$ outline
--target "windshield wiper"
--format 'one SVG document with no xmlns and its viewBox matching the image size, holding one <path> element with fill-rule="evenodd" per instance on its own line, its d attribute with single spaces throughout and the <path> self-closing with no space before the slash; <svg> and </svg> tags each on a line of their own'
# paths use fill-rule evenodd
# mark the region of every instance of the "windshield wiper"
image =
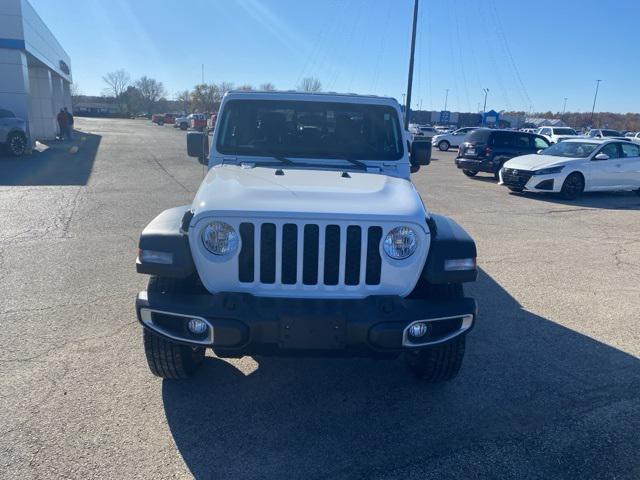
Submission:
<svg viewBox="0 0 640 480">
<path fill-rule="evenodd" d="M 272 158 L 273 158 L 283 163 L 290 165 L 295 165 L 295 162 L 294 162 L 287 158 L 283 156 L 276 154 L 271 154 Z"/>
<path fill-rule="evenodd" d="M 344 157 L 346 158 L 342 158 L 339 160 L 344 160 L 366 171 L 368 167 L 364 162 L 350 158 Z"/>
</svg>

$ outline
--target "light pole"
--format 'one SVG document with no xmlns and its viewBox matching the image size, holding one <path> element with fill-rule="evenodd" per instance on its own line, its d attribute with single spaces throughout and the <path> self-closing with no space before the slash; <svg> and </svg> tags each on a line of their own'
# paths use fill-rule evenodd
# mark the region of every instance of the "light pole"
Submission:
<svg viewBox="0 0 640 480">
<path fill-rule="evenodd" d="M 489 92 L 489 88 L 483 88 L 484 96 L 484 102 L 483 113 L 486 112 L 487 96 Z"/>
<path fill-rule="evenodd" d="M 593 125 L 593 120 L 596 103 L 599 87 L 599 85 L 602 80 L 598 79 L 597 81 L 596 79 L 596 89 L 595 91 L 593 104 L 590 121 L 592 127 Z"/>
<path fill-rule="evenodd" d="M 447 111 L 448 97 L 449 89 L 446 89 L 446 93 L 444 107 L 444 111 Z"/>
<path fill-rule="evenodd" d="M 414 8 L 412 32 L 408 78 L 407 90 L 407 94 L 405 106 L 405 130 L 408 130 L 410 109 L 411 102 L 412 86 L 414 64 L 415 48 L 416 34 L 418 14 L 419 0 L 414 0 Z"/>
<path fill-rule="evenodd" d="M 564 100 L 562 112 L 561 119 L 563 118 L 566 110 L 567 98 L 568 97 L 564 97 Z"/>
</svg>

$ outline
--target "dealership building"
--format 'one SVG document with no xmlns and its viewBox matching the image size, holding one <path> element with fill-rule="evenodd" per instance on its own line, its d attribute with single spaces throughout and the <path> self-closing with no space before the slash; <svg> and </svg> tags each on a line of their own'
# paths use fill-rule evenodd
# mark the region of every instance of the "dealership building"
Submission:
<svg viewBox="0 0 640 480">
<path fill-rule="evenodd" d="M 66 107 L 71 111 L 71 94 L 70 87 L 72 80 L 70 58 L 27 0 L 0 0 L 0 108 L 9 110 L 25 120 L 32 140 L 39 139 L 45 140 L 55 138 L 57 131 L 56 115 L 62 107 Z"/>
</svg>

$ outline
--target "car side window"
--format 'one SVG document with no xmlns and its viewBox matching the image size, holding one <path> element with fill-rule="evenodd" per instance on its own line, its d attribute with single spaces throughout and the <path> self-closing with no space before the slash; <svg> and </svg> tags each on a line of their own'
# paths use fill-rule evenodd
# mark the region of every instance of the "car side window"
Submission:
<svg viewBox="0 0 640 480">
<path fill-rule="evenodd" d="M 513 139 L 513 144 L 514 148 L 523 149 L 527 149 L 527 150 L 531 148 L 530 141 L 530 136 L 526 135 L 515 135 Z"/>
<path fill-rule="evenodd" d="M 622 157 L 624 158 L 631 157 L 640 157 L 640 148 L 638 145 L 630 143 L 623 143 L 625 144 L 621 144 L 622 153 Z"/>
<path fill-rule="evenodd" d="M 534 137 L 534 147 L 536 151 L 541 149 L 545 149 L 549 147 L 549 144 L 542 138 L 538 137 Z"/>
<path fill-rule="evenodd" d="M 505 147 L 509 146 L 509 137 L 507 133 L 505 132 L 493 132 L 492 137 L 491 144 L 495 147 Z"/>
<path fill-rule="evenodd" d="M 600 153 L 606 154 L 610 159 L 612 159 L 620 158 L 618 143 L 610 143 L 601 148 Z"/>
</svg>

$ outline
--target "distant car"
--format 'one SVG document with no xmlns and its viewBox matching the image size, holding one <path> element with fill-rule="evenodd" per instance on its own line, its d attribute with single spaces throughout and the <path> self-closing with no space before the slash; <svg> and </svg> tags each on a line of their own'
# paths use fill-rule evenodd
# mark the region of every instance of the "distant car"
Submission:
<svg viewBox="0 0 640 480">
<path fill-rule="evenodd" d="M 422 126 L 418 125 L 413 132 L 414 137 L 418 139 L 431 139 L 439 133 L 434 127 L 426 126 Z"/>
<path fill-rule="evenodd" d="M 632 141 L 638 143 L 640 143 L 640 132 L 636 132 L 632 137 L 627 137 Z"/>
<path fill-rule="evenodd" d="M 606 129 L 592 129 L 588 132 L 587 136 L 591 138 L 600 138 L 600 139 L 609 137 L 613 137 L 624 138 L 624 135 L 620 132 L 616 130 Z"/>
<path fill-rule="evenodd" d="M 207 121 L 207 131 L 213 131 L 215 127 L 217 119 L 217 113 L 211 114 Z"/>
<path fill-rule="evenodd" d="M 177 115 L 172 113 L 163 113 L 161 114 L 153 114 L 151 118 L 152 122 L 155 123 L 160 126 L 164 125 L 165 123 L 170 124 L 174 124 L 175 119 Z"/>
<path fill-rule="evenodd" d="M 207 114 L 196 113 L 192 114 L 187 117 L 189 120 L 189 128 L 199 131 L 204 131 L 207 125 Z"/>
<path fill-rule="evenodd" d="M 179 128 L 182 130 L 187 130 L 189 126 L 189 120 L 188 116 L 180 116 L 175 118 L 174 123 L 174 128 Z"/>
<path fill-rule="evenodd" d="M 542 136 L 546 138 L 551 144 L 554 144 L 567 139 L 577 137 L 578 133 L 574 129 L 567 127 L 541 127 L 537 133 Z"/>
<path fill-rule="evenodd" d="M 26 123 L 23 119 L 18 117 L 11 111 L 3 109 L 0 109 L 0 144 L 4 145 L 8 152 L 14 156 L 21 156 L 26 152 L 28 144 L 28 137 L 26 131 Z"/>
<path fill-rule="evenodd" d="M 473 177 L 479 172 L 492 173 L 497 180 L 499 176 L 499 172 L 505 162 L 517 156 L 535 153 L 540 150 L 548 148 L 550 144 L 545 138 L 539 135 L 524 132 L 505 130 L 497 130 L 485 128 L 479 128 L 468 134 L 459 149 L 458 157 L 454 160 L 456 165 L 466 176 Z"/>
<path fill-rule="evenodd" d="M 626 132 L 624 135 L 625 137 L 630 138 L 635 138 L 640 132 Z"/>
<path fill-rule="evenodd" d="M 456 148 L 460 146 L 464 139 L 466 135 L 472 131 L 477 129 L 477 127 L 466 127 L 457 130 L 451 133 L 439 134 L 433 137 L 431 141 L 432 145 L 442 151 L 446 151 L 452 147 Z"/>
<path fill-rule="evenodd" d="M 568 199 L 574 199 L 586 191 L 608 191 L 631 190 L 640 195 L 640 146 L 627 141 L 578 138 L 566 140 L 556 144 L 538 154 L 517 157 L 505 163 L 500 172 L 500 183 L 515 192 L 556 192 Z"/>
</svg>

